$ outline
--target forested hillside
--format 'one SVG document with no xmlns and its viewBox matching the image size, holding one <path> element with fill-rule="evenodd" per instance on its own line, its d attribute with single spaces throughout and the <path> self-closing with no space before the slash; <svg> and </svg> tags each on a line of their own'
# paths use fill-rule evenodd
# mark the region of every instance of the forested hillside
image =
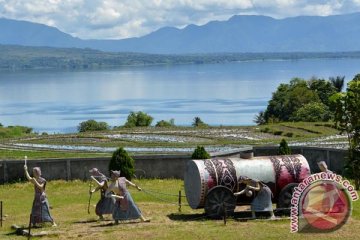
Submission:
<svg viewBox="0 0 360 240">
<path fill-rule="evenodd" d="M 112 53 L 89 49 L 69 48 L 33 47 L 29 47 L 10 45 L 0 45 L 0 70 L 46 69 L 91 69 L 128 66 L 161 65 L 190 64 L 202 64 L 221 63 L 241 61 L 266 60 L 295 60 L 313 58 L 360 58 L 360 52 L 316 53 L 229 53 L 207 54 L 175 55 L 148 54 L 134 53 Z"/>
</svg>

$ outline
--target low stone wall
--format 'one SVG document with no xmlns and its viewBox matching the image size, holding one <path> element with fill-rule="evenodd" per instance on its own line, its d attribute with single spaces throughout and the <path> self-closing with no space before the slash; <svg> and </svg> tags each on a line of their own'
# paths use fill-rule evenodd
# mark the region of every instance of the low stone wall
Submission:
<svg viewBox="0 0 360 240">
<path fill-rule="evenodd" d="M 107 174 L 110 158 L 78 158 L 76 159 L 57 159 L 35 160 L 28 161 L 28 169 L 37 166 L 41 168 L 43 173 L 43 177 L 49 180 L 63 179 L 66 180 L 80 179 L 84 180 L 89 178 L 89 170 L 94 167 L 98 168 L 102 172 Z M 149 155 L 145 156 L 134 156 L 136 172 L 135 173 L 138 177 L 153 178 L 172 178 L 183 179 L 184 174 L 187 161 L 191 160 L 191 155 Z M 312 172 L 319 172 L 317 161 L 326 161 L 329 169 L 341 175 L 347 154 L 347 150 L 341 150 L 310 147 L 291 147 L 293 154 L 302 154 L 308 161 Z M 0 184 L 8 182 L 19 181 L 24 180 L 24 173 L 23 169 L 24 161 L 14 160 L 2 160 L 0 163 Z M 253 147 L 254 156 L 260 156 L 277 155 L 278 147 Z M 235 152 L 222 153 L 212 154 L 212 157 L 239 157 L 241 152 L 248 152 L 250 149 L 241 149 L 241 151 Z"/>
<path fill-rule="evenodd" d="M 41 168 L 43 177 L 48 180 L 53 180 L 62 179 L 66 180 L 83 179 L 81 180 L 89 179 L 89 170 L 94 167 L 98 168 L 102 172 L 108 176 L 108 166 L 111 158 L 78 158 L 76 159 L 56 159 L 34 160 L 28 160 L 27 163 L 29 170 L 36 166 Z M 152 178 L 172 178 L 183 179 L 184 174 L 187 161 L 191 160 L 191 155 L 147 155 L 145 156 L 132 156 L 135 162 L 136 175 L 139 177 Z M 0 184 L 11 182 L 24 180 L 24 172 L 23 168 L 24 164 L 24 160 L 2 160 L 0 163 Z M 239 156 L 240 151 L 236 152 L 218 153 L 212 155 L 212 157 L 230 157 Z"/>
</svg>

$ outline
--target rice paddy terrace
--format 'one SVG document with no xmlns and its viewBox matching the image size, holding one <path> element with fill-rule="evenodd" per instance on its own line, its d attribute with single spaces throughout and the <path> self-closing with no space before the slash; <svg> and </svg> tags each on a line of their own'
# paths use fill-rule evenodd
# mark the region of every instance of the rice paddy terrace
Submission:
<svg viewBox="0 0 360 240">
<path fill-rule="evenodd" d="M 239 146 L 248 145 L 258 146 L 261 145 L 278 145 L 282 138 L 286 139 L 290 146 L 313 146 L 335 148 L 347 148 L 347 142 L 346 136 L 339 135 L 339 131 L 334 128 L 331 123 L 280 123 L 260 126 L 230 127 L 212 127 L 204 128 L 184 127 L 162 128 L 148 127 L 150 128 L 124 128 L 103 132 L 90 132 L 74 134 L 56 134 L 52 135 L 42 134 L 32 134 L 20 137 L 12 138 L 4 138 L 0 139 L 0 159 L 16 159 L 23 158 L 25 153 L 30 157 L 42 158 L 62 157 L 109 156 L 117 147 L 123 147 L 130 153 L 139 155 L 146 154 L 190 154 L 196 146 L 200 145 L 205 147 L 208 152 L 214 152 L 235 151 Z"/>
</svg>

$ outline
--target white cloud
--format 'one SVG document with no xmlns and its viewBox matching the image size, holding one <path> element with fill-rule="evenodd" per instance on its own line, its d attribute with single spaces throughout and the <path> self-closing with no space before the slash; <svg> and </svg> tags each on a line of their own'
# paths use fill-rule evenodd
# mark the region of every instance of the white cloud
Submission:
<svg viewBox="0 0 360 240">
<path fill-rule="evenodd" d="M 183 27 L 189 24 L 196 24 L 201 25 L 213 20 L 225 20 L 236 14 L 254 14 L 265 15 L 280 18 L 303 15 L 317 15 L 322 16 L 360 11 L 360 0 L 235 0 L 121 0 L 93 0 L 89 1 L 83 0 L 0 0 L 0 17 L 25 20 L 42 23 L 56 27 L 63 31 L 82 38 L 114 39 L 141 36 L 165 26 Z"/>
</svg>

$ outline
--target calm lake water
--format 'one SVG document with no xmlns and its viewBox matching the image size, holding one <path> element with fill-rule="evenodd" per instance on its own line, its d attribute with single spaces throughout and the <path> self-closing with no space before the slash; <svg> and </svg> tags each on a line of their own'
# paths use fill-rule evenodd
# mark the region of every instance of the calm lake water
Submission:
<svg viewBox="0 0 360 240">
<path fill-rule="evenodd" d="M 33 127 L 35 131 L 53 133 L 74 132 L 80 122 L 90 119 L 107 122 L 111 126 L 123 125 L 130 111 L 144 111 L 154 117 L 154 123 L 163 119 L 168 120 L 174 117 L 176 125 L 191 125 L 194 117 L 198 116 L 205 122 L 212 125 L 253 125 L 253 118 L 259 111 L 264 110 L 271 95 L 280 83 L 288 83 L 294 76 L 308 79 L 313 76 L 327 79 L 331 76 L 344 75 L 349 82 L 355 74 L 360 73 L 360 59 L 343 59 L 329 60 L 319 59 L 317 60 L 280 61 L 260 61 L 220 64 L 140 67 L 130 67 L 108 70 L 86 71 L 32 71 L 8 73 L 0 73 L 0 123 L 6 126 L 11 125 L 23 125 Z"/>
</svg>

